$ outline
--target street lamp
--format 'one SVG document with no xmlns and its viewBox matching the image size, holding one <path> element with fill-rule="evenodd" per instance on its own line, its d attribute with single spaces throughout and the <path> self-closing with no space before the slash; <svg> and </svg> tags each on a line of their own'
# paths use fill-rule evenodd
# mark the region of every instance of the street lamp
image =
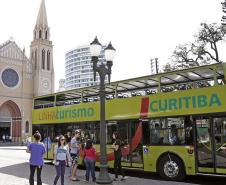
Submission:
<svg viewBox="0 0 226 185">
<path fill-rule="evenodd" d="M 108 173 L 107 157 L 106 146 L 106 132 L 105 113 L 105 78 L 107 74 L 108 76 L 109 84 L 110 82 L 111 68 L 113 64 L 113 60 L 114 56 L 116 50 L 113 47 L 111 43 L 105 48 L 105 55 L 106 63 L 105 65 L 102 61 L 98 66 L 97 64 L 99 60 L 99 56 L 102 48 L 102 45 L 101 45 L 96 37 L 92 43 L 90 43 L 90 50 L 93 64 L 94 78 L 94 82 L 96 79 L 96 72 L 98 72 L 100 79 L 100 86 L 99 90 L 100 102 L 100 172 L 96 182 L 99 184 L 109 184 L 113 183 Z"/>
</svg>

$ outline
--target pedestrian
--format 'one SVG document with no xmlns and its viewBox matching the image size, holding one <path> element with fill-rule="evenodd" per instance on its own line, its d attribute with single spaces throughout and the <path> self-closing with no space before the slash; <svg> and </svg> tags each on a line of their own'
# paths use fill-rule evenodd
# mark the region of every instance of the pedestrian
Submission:
<svg viewBox="0 0 226 185">
<path fill-rule="evenodd" d="M 10 134 L 9 139 L 10 144 L 12 141 L 12 136 Z"/>
<path fill-rule="evenodd" d="M 76 176 L 77 169 L 78 163 L 79 154 L 80 146 L 80 141 L 79 143 L 80 135 L 81 135 L 79 130 L 75 130 L 77 131 L 74 131 L 74 134 L 72 140 L 71 138 L 70 149 L 70 154 L 72 163 L 71 172 L 70 180 L 75 181 L 80 181 Z"/>
<path fill-rule="evenodd" d="M 5 135 L 4 133 L 2 137 L 3 143 L 5 142 Z"/>
<path fill-rule="evenodd" d="M 5 141 L 8 142 L 9 138 L 8 133 L 5 138 Z"/>
<path fill-rule="evenodd" d="M 114 179 L 115 181 L 119 180 L 118 176 L 119 174 L 123 176 L 122 177 L 121 180 L 125 180 L 126 179 L 124 171 L 121 166 L 121 159 L 122 155 L 121 150 L 122 142 L 120 138 L 119 132 L 114 132 L 112 136 L 114 140 L 114 142 L 112 146 L 112 147 L 114 151 L 114 163 L 115 179 Z"/>
<path fill-rule="evenodd" d="M 44 162 L 43 155 L 45 154 L 46 150 L 43 143 L 40 142 L 41 138 L 41 136 L 39 132 L 37 130 L 36 132 L 33 137 L 34 137 L 35 141 L 30 144 L 27 149 L 27 153 L 30 153 L 30 174 L 29 181 L 30 185 L 34 185 L 34 175 L 36 168 L 37 170 L 37 185 L 42 185 L 41 175 L 42 169 Z"/>
<path fill-rule="evenodd" d="M 86 145 L 83 151 L 84 153 L 84 158 L 86 169 L 86 175 L 85 175 L 87 183 L 89 180 L 90 172 L 91 174 L 93 183 L 94 182 L 96 181 L 95 172 L 95 166 L 96 152 L 95 148 L 93 146 L 93 141 L 90 139 L 89 138 L 86 142 Z"/>
<path fill-rule="evenodd" d="M 28 136 L 26 136 L 25 143 L 28 147 L 29 145 L 30 144 L 28 140 Z"/>
<path fill-rule="evenodd" d="M 62 135 L 59 137 L 58 144 L 55 148 L 54 153 L 54 162 L 56 169 L 56 176 L 54 180 L 54 185 L 56 185 L 59 178 L 60 176 L 61 178 L 61 185 L 64 185 L 64 179 L 66 163 L 67 159 L 69 167 L 71 164 L 69 152 L 68 147 L 66 145 L 66 140 L 64 136 Z"/>
<path fill-rule="evenodd" d="M 66 142 L 66 144 L 68 148 L 69 156 L 70 154 L 70 146 L 71 138 L 70 134 L 71 136 L 70 132 L 66 132 L 68 133 L 64 135 Z M 71 173 L 71 170 L 69 170 L 69 173 Z M 65 165 L 70 166 L 68 164 Z M 68 175 L 71 176 L 71 175 L 72 174 Z"/>
</svg>

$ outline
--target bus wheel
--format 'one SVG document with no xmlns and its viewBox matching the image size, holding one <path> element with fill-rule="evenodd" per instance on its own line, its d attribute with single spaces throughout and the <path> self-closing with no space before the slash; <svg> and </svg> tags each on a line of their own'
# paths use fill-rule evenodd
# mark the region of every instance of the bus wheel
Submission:
<svg viewBox="0 0 226 185">
<path fill-rule="evenodd" d="M 161 177 L 162 177 L 167 180 L 169 180 L 182 181 L 185 177 L 185 171 L 184 166 L 181 160 L 177 156 L 170 154 L 163 156 L 160 160 L 158 164 L 158 171 Z"/>
</svg>

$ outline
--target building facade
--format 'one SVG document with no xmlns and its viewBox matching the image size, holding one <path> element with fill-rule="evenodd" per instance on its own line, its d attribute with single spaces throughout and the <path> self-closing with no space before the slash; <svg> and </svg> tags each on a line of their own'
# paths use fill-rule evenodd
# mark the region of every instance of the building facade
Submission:
<svg viewBox="0 0 226 185">
<path fill-rule="evenodd" d="M 66 91 L 65 90 L 65 79 L 60 79 L 59 82 L 59 87 L 57 91 L 58 92 Z"/>
<path fill-rule="evenodd" d="M 32 131 L 32 116 L 33 100 L 34 96 L 41 95 L 54 92 L 54 74 L 52 53 L 52 43 L 49 39 L 50 37 L 49 28 L 47 22 L 45 3 L 46 1 L 42 0 L 37 19 L 33 33 L 34 37 L 30 47 L 31 48 L 30 57 L 25 56 L 25 50 L 21 50 L 15 42 L 11 39 L 0 46 L 0 141 L 6 139 L 16 142 L 21 142 L 27 135 L 31 135 Z"/>
<path fill-rule="evenodd" d="M 94 83 L 94 77 L 92 63 L 91 58 L 90 49 L 89 45 L 83 45 L 71 50 L 66 53 L 65 58 L 65 76 L 66 74 L 65 82 L 65 86 L 66 90 L 94 85 L 99 84 L 99 75 L 96 76 L 96 80 Z M 107 46 L 103 46 L 102 50 L 99 57 L 99 62 L 105 62 L 104 49 Z M 106 80 L 107 82 L 107 77 Z"/>
</svg>

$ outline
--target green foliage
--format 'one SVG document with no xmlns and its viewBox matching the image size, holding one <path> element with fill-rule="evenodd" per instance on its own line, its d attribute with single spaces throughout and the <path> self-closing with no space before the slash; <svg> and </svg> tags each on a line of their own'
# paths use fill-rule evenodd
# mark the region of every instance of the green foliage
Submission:
<svg viewBox="0 0 226 185">
<path fill-rule="evenodd" d="M 224 25 L 220 25 L 220 26 L 215 23 L 210 24 L 204 23 L 200 23 L 201 27 L 198 33 L 194 35 L 195 41 L 196 42 L 190 43 L 190 42 L 180 45 L 177 46 L 174 51 L 171 57 L 170 58 L 171 62 L 166 64 L 163 68 L 164 72 L 177 69 L 181 69 L 204 65 L 212 63 L 217 63 L 221 62 L 219 58 L 218 45 L 219 42 L 224 41 L 226 32 L 225 26 Z"/>
</svg>

